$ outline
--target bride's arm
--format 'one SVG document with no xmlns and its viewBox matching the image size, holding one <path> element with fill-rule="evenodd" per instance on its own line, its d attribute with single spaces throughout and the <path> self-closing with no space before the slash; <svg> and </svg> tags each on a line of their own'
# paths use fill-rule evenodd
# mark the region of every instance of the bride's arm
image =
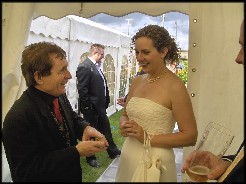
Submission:
<svg viewBox="0 0 246 184">
<path fill-rule="evenodd" d="M 127 97 L 123 111 L 122 115 L 120 117 L 120 131 L 122 136 L 127 137 L 130 132 L 131 134 L 132 130 L 132 125 L 129 121 L 129 119 L 127 115 L 126 108 L 127 105 L 133 94 L 134 89 L 138 80 L 139 80 L 140 76 L 135 77 L 132 81 L 132 83 L 129 89 L 129 93 L 128 93 Z"/>
<path fill-rule="evenodd" d="M 172 111 L 175 119 L 178 125 L 179 131 L 175 133 L 171 132 L 166 134 L 154 135 L 151 140 L 151 146 L 155 147 L 166 148 L 174 148 L 179 147 L 192 146 L 196 144 L 197 136 L 198 132 L 197 131 L 196 121 L 194 115 L 192 106 L 191 101 L 186 88 L 182 81 L 175 81 L 171 87 L 170 85 L 170 90 L 169 95 L 171 102 Z M 132 136 L 136 138 L 143 143 L 143 137 L 144 133 L 142 128 L 137 123 L 133 122 L 128 125 L 129 127 L 131 124 L 131 130 L 128 131 L 128 136 Z"/>
<path fill-rule="evenodd" d="M 191 100 L 189 96 L 188 92 L 185 86 L 181 80 L 177 81 L 177 79 L 170 87 L 170 97 L 172 106 L 172 110 L 173 114 L 178 126 L 179 130 L 179 132 L 173 133 L 172 132 L 167 134 L 157 135 L 154 136 L 151 141 L 151 145 L 156 147 L 173 148 L 177 147 L 194 146 L 196 143 L 198 133 L 197 128 L 196 122 L 192 106 Z"/>
</svg>

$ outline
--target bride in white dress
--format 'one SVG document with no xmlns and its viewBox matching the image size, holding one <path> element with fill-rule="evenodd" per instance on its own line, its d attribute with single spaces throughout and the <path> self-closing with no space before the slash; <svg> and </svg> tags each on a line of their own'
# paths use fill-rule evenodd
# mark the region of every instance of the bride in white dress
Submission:
<svg viewBox="0 0 246 184">
<path fill-rule="evenodd" d="M 178 50 L 175 42 L 164 28 L 156 25 L 148 25 L 137 32 L 133 39 L 133 44 L 135 44 L 135 52 L 138 63 L 146 74 L 134 78 L 131 85 L 124 110 L 120 120 L 121 134 L 126 138 L 122 148 L 115 182 L 147 181 L 168 182 L 177 182 L 175 156 L 172 148 L 195 145 L 197 137 L 197 128 L 190 98 L 184 84 L 180 78 L 166 68 L 166 61 L 178 62 Z M 146 167 L 152 169 L 141 170 L 143 163 L 151 164 Z M 175 122 L 177 122 L 179 132 L 173 133 Z M 151 156 L 151 162 L 143 162 L 148 157 L 149 152 Z M 148 143 L 150 143 L 151 149 L 148 148 Z"/>
</svg>

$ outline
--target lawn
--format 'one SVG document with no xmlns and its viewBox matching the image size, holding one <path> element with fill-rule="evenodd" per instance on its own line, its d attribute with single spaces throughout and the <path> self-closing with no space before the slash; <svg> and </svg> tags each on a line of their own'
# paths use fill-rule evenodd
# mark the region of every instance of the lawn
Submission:
<svg viewBox="0 0 246 184">
<path fill-rule="evenodd" d="M 101 166 L 100 168 L 94 168 L 90 166 L 86 163 L 86 158 L 82 156 L 80 160 L 82 168 L 83 178 L 82 182 L 96 182 L 97 178 L 98 179 L 108 166 L 113 160 L 109 158 L 107 152 L 105 151 L 106 152 L 97 153 L 96 155 L 97 159 Z M 111 129 L 114 141 L 118 147 L 120 149 L 121 149 L 124 139 L 121 135 L 119 131 L 119 120 L 121 113 L 122 115 L 122 110 L 119 111 L 111 115 L 109 118 L 111 126 Z"/>
</svg>

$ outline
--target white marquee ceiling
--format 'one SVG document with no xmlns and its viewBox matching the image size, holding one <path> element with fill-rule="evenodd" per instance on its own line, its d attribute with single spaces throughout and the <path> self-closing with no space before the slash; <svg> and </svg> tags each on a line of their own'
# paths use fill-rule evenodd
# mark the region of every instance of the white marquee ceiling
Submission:
<svg viewBox="0 0 246 184">
<path fill-rule="evenodd" d="M 41 15 L 45 15 L 49 17 L 57 19 L 63 17 L 64 15 L 68 15 L 73 14 L 87 18 L 95 15 L 99 13 L 104 13 L 115 16 L 123 16 L 130 13 L 137 12 L 143 13 L 154 16 L 158 16 L 164 13 L 171 11 L 178 11 L 187 14 L 189 13 L 189 7 L 191 3 L 133 3 L 129 2 L 125 3 L 111 3 L 106 2 L 102 3 L 59 3 L 59 8 L 56 3 L 35 3 L 35 13 L 34 18 L 35 18 Z"/>
</svg>

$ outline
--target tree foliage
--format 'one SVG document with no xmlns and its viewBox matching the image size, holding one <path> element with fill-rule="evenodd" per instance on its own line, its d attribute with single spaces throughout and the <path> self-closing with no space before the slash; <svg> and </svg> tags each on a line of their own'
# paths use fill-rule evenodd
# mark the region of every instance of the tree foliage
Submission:
<svg viewBox="0 0 246 184">
<path fill-rule="evenodd" d="M 182 59 L 181 61 L 180 59 L 180 64 L 183 65 L 183 69 L 176 74 L 182 79 L 182 81 L 186 84 L 187 84 L 187 80 L 188 70 L 188 60 Z"/>
</svg>

